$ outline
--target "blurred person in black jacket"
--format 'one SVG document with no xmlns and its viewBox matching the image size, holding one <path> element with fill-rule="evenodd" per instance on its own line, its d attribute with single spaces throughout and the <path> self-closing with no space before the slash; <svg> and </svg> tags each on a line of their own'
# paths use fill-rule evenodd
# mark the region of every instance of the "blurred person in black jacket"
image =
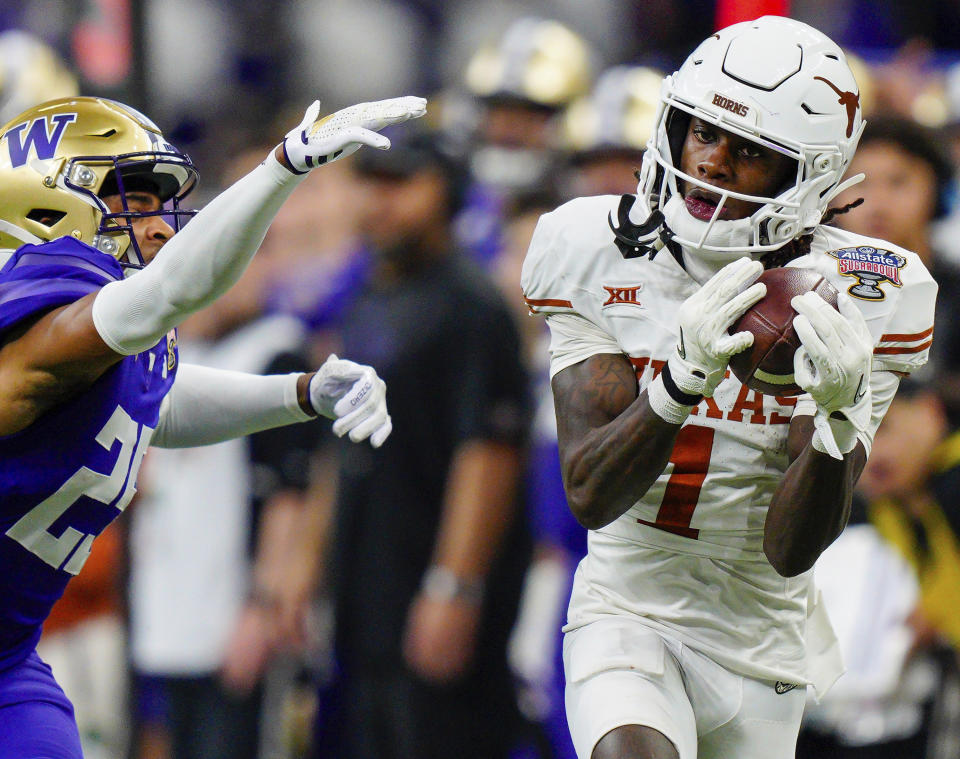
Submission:
<svg viewBox="0 0 960 759">
<path fill-rule="evenodd" d="M 528 425 L 527 382 L 514 320 L 489 278 L 455 249 L 449 222 L 459 203 L 462 173 L 431 134 L 398 137 L 388 160 L 384 154 L 356 166 L 365 192 L 361 228 L 371 252 L 371 266 L 355 284 L 340 323 L 344 349 L 377 359 L 378 368 L 390 384 L 395 439 L 370 455 L 339 449 L 338 482 L 331 532 L 330 587 L 335 609 L 335 650 L 341 676 L 338 694 L 321 708 L 338 709 L 336 718 L 320 715 L 324 733 L 316 741 L 320 755 L 361 759 L 506 758 L 522 724 L 505 653 L 530 550 L 520 507 L 522 456 Z"/>
</svg>

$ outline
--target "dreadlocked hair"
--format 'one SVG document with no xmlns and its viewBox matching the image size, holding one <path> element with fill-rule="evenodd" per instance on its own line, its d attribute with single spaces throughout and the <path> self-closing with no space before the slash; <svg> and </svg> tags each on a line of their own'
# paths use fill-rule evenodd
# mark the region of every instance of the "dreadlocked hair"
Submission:
<svg viewBox="0 0 960 759">
<path fill-rule="evenodd" d="M 766 270 L 784 266 L 789 262 L 797 258 L 804 256 L 809 253 L 813 235 L 809 234 L 792 240 L 784 246 L 761 257 L 760 260 Z M 829 209 L 824 215 L 820 223 L 824 225 L 829 224 L 838 216 L 846 213 L 864 203 L 864 198 L 859 198 L 843 206 Z"/>
</svg>

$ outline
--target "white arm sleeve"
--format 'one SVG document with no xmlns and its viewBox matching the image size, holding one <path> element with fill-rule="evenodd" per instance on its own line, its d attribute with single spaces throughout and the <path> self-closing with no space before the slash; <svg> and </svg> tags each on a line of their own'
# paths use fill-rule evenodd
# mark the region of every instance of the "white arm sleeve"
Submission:
<svg viewBox="0 0 960 759">
<path fill-rule="evenodd" d="M 164 448 L 182 448 L 212 444 L 272 428 L 317 418 L 306 413 L 299 406 L 296 389 L 298 374 L 264 376 L 181 363 L 171 390 L 162 402 L 159 422 L 150 444 Z"/>
<path fill-rule="evenodd" d="M 126 279 L 108 284 L 97 293 L 92 312 L 94 325 L 106 344 L 117 353 L 131 355 L 147 349 L 190 314 L 211 303 L 228 289 L 240 276 L 261 243 L 277 211 L 303 177 L 294 175 L 277 162 L 271 152 L 266 161 L 210 202 L 185 228 L 168 241 L 148 266 Z"/>
<path fill-rule="evenodd" d="M 879 370 L 875 368 L 871 373 L 871 397 L 872 401 L 870 425 L 866 432 L 857 432 L 857 438 L 863 443 L 868 458 L 872 447 L 872 443 L 876 432 L 894 398 L 900 382 L 900 376 L 890 371 Z M 814 416 L 816 412 L 816 402 L 808 395 L 804 395 L 799 398 L 793 416 L 802 415 Z"/>
<path fill-rule="evenodd" d="M 614 338 L 587 319 L 579 315 L 571 313 L 552 313 L 545 319 L 550 329 L 551 338 L 549 347 L 551 355 L 550 374 L 551 378 L 564 369 L 597 354 L 620 354 L 624 352 Z"/>
</svg>

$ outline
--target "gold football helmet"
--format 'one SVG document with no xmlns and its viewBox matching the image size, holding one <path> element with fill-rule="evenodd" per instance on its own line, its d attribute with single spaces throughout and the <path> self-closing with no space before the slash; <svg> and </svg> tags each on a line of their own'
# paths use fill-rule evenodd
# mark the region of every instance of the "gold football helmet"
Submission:
<svg viewBox="0 0 960 759">
<path fill-rule="evenodd" d="M 23 30 L 14 29 L 0 33 L 0 123 L 5 123 L 21 112 L 40 103 L 56 98 L 78 95 L 79 89 L 77 79 L 55 50 L 36 36 Z"/>
<path fill-rule="evenodd" d="M 589 89 L 592 74 L 591 53 L 586 41 L 558 21 L 531 17 L 524 17 L 514 22 L 506 31 L 498 44 L 482 46 L 469 61 L 465 76 L 468 89 L 473 95 L 484 98 L 517 100 L 549 109 L 559 109 Z"/>
<path fill-rule="evenodd" d="M 171 218 L 174 227 L 179 230 L 181 217 L 194 213 L 179 209 L 180 201 L 193 189 L 199 178 L 190 158 L 167 142 L 156 125 L 138 111 L 115 101 L 93 97 L 69 97 L 50 101 L 21 113 L 0 129 L 0 248 L 15 248 L 24 243 L 39 243 L 70 235 L 118 259 L 122 265 L 138 268 L 144 263 L 130 225 L 133 218 L 161 215 Z M 146 191 L 156 194 L 164 207 L 156 212 L 129 212 L 127 192 Z M 119 195 L 123 211 L 112 214 L 102 199 L 110 195 Z"/>
<path fill-rule="evenodd" d="M 570 104 L 564 113 L 561 128 L 561 140 L 563 148 L 576 155 L 616 151 L 642 153 L 652 133 L 664 74 L 652 68 L 637 66 L 616 66 L 605 71 L 600 75 L 590 95 L 578 98 Z"/>
</svg>

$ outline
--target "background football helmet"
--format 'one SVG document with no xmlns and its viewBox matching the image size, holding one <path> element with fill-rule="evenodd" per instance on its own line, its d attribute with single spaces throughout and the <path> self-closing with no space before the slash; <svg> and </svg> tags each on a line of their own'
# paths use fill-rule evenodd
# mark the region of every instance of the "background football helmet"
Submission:
<svg viewBox="0 0 960 759">
<path fill-rule="evenodd" d="M 556 20 L 531 17 L 524 17 L 512 23 L 498 43 L 481 46 L 468 62 L 465 77 L 468 90 L 477 97 L 516 100 L 552 109 L 561 108 L 573 98 L 586 93 L 590 85 L 592 68 L 590 51 L 584 39 Z"/>
<path fill-rule="evenodd" d="M 79 94 L 79 86 L 76 78 L 56 52 L 39 38 L 22 30 L 10 30 L 0 33 L 0 123 L 5 123 L 23 111 L 38 104 L 49 100 Z"/>
<path fill-rule="evenodd" d="M 565 111 L 562 119 L 561 142 L 564 149 L 576 155 L 605 151 L 621 151 L 642 154 L 651 135 L 664 73 L 655 69 L 641 66 L 616 66 L 601 73 L 591 93 L 574 100 Z"/>
<path fill-rule="evenodd" d="M 674 241 L 692 249 L 725 253 L 760 253 L 778 248 L 817 227 L 833 196 L 863 178 L 859 176 L 840 183 L 864 128 L 858 87 L 841 48 L 820 32 L 803 23 L 783 17 L 767 16 L 722 29 L 699 45 L 678 71 L 664 79 L 655 127 L 643 163 L 638 195 L 650 211 L 663 210 Z M 680 153 L 690 118 L 694 116 L 797 160 L 796 176 L 774 197 L 747 196 L 716 187 L 679 171 Z M 721 197 L 711 222 L 702 222 L 689 215 L 679 197 L 678 178 L 717 193 Z M 748 220 L 719 221 L 719 212 L 731 196 L 762 205 Z"/>
<path fill-rule="evenodd" d="M 543 184 L 554 168 L 555 159 L 556 115 L 574 98 L 587 93 L 593 73 L 590 50 L 585 40 L 558 21 L 533 17 L 522 17 L 511 23 L 498 42 L 481 46 L 470 59 L 465 72 L 466 87 L 477 107 L 473 117 L 473 138 L 476 144 L 471 150 L 470 169 L 475 179 L 483 185 L 504 193 L 526 192 Z"/>
<path fill-rule="evenodd" d="M 156 125 L 138 111 L 115 101 L 92 97 L 69 97 L 51 101 L 25 111 L 6 124 L 0 132 L 0 248 L 10 248 L 71 236 L 117 258 L 122 265 L 138 268 L 144 263 L 129 223 L 132 218 L 161 215 L 170 217 L 177 230 L 182 216 L 194 213 L 179 209 L 179 202 L 193 189 L 199 177 L 189 157 L 168 143 Z M 101 198 L 119 194 L 124 209 L 128 209 L 126 193 L 137 190 L 154 192 L 166 206 L 159 211 L 111 213 Z"/>
</svg>

